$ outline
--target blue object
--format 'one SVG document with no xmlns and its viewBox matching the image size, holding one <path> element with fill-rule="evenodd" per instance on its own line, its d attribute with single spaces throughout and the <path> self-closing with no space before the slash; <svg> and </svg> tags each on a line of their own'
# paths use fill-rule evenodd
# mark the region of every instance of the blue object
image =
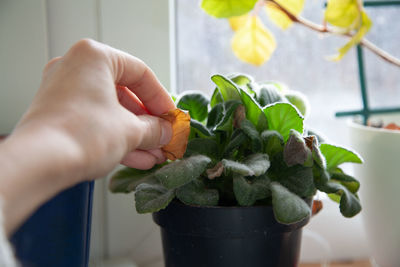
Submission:
<svg viewBox="0 0 400 267">
<path fill-rule="evenodd" d="M 23 267 L 43 267 L 47 266 L 68 267 L 88 267 L 89 255 L 91 224 L 92 202 L 93 196 L 94 182 L 84 182 L 62 192 L 46 203 L 35 212 L 17 231 L 12 237 L 11 241 L 14 247 L 17 258 Z"/>
</svg>

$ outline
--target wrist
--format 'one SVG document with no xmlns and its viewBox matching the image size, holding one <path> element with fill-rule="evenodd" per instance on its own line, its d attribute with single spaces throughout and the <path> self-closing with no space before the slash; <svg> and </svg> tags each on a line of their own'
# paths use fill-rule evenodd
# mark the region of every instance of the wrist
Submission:
<svg viewBox="0 0 400 267">
<path fill-rule="evenodd" d="M 49 128 L 37 130 L 30 127 L 30 129 L 18 130 L 0 144 L 0 167 L 1 171 L 0 182 L 0 194 L 3 200 L 3 210 L 5 214 L 5 226 L 8 233 L 12 231 L 37 208 L 46 201 L 64 189 L 69 187 L 78 182 L 81 176 L 78 166 L 72 159 L 78 152 L 74 152 L 72 144 L 66 149 L 62 148 L 66 145 L 67 140 L 62 134 Z"/>
</svg>

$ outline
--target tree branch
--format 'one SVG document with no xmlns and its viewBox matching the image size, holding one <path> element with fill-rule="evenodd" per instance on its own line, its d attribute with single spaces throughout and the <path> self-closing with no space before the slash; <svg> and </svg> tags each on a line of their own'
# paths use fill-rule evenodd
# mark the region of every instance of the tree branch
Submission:
<svg viewBox="0 0 400 267">
<path fill-rule="evenodd" d="M 268 2 L 272 3 L 284 13 L 294 22 L 304 26 L 314 31 L 321 33 L 325 33 L 343 36 L 350 37 L 354 36 L 352 34 L 335 31 L 334 29 L 330 28 L 325 25 L 320 25 L 306 19 L 300 16 L 297 16 L 293 14 L 277 2 L 274 0 L 264 0 L 267 4 Z M 364 38 L 358 43 L 364 47 L 368 49 L 375 54 L 384 60 L 396 66 L 400 67 L 400 60 L 387 52 L 381 49 L 371 42 Z"/>
</svg>

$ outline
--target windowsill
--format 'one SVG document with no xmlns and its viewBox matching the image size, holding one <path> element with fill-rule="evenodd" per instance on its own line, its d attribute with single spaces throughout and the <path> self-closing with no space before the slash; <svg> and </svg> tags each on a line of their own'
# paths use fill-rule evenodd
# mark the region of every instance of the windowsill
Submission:
<svg viewBox="0 0 400 267">
<path fill-rule="evenodd" d="M 364 261 L 346 262 L 342 262 L 330 263 L 329 266 L 332 267 L 370 267 L 372 266 L 370 262 L 367 260 L 362 260 Z M 301 266 L 299 267 L 319 267 L 323 265 L 316 263 L 309 264 L 305 263 L 304 263 L 299 265 Z"/>
</svg>

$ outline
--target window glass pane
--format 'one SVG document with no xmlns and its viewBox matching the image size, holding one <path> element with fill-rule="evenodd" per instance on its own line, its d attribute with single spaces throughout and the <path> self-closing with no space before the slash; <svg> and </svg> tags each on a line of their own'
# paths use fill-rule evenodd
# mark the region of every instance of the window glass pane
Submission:
<svg viewBox="0 0 400 267">
<path fill-rule="evenodd" d="M 346 38 L 323 36 L 298 25 L 292 27 L 286 31 L 282 31 L 268 21 L 266 16 L 262 13 L 262 18 L 266 25 L 274 34 L 277 40 L 278 46 L 270 61 L 260 67 L 255 67 L 239 61 L 233 54 L 230 47 L 230 39 L 233 34 L 226 20 L 219 20 L 206 15 L 200 8 L 197 1 L 176 0 L 176 11 L 177 79 L 178 93 L 187 90 L 200 90 L 210 95 L 214 87 L 210 79 L 211 75 L 217 73 L 226 74 L 234 72 L 242 72 L 252 75 L 257 81 L 270 80 L 278 80 L 284 82 L 292 89 L 301 91 L 307 95 L 311 104 L 311 113 L 308 119 L 308 125 L 321 130 L 334 142 L 347 144 L 346 127 L 343 119 L 334 119 L 334 112 L 361 108 L 361 99 L 359 91 L 358 72 L 355 50 L 354 48 L 340 62 L 329 62 L 327 57 L 335 54 L 338 48 L 346 42 Z M 366 69 L 372 101 L 371 105 L 375 106 L 400 105 L 400 69 L 389 65 L 370 53 L 366 52 Z M 392 8 L 368 8 L 368 12 L 376 24 L 368 37 L 382 47 L 400 56 L 399 45 L 400 23 L 392 23 L 397 21 L 400 9 Z M 307 18 L 318 23 L 322 21 L 322 1 L 307 1 L 303 15 Z"/>
</svg>

